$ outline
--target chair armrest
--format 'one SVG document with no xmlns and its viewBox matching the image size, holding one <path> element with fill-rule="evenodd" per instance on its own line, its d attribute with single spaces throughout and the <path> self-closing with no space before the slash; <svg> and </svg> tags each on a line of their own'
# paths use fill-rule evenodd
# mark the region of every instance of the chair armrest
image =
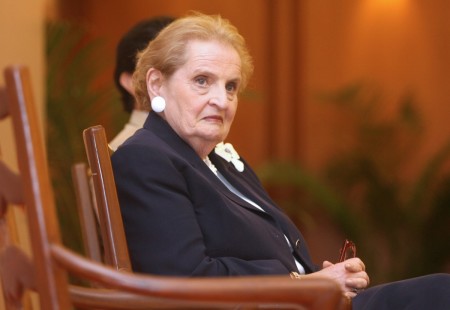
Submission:
<svg viewBox="0 0 450 310">
<path fill-rule="evenodd" d="M 214 309 L 221 308 L 230 308 L 230 306 L 224 303 L 210 302 L 184 301 L 147 296 L 129 293 L 113 289 L 91 288 L 72 285 L 69 288 L 70 295 L 74 306 L 84 309 L 88 309 L 95 308 L 107 310 L 111 309 L 125 309 L 129 310 L 146 309 L 210 309 L 214 307 Z"/>
<path fill-rule="evenodd" d="M 310 279 L 294 280 L 287 276 L 261 276 L 241 277 L 195 278 L 173 277 L 147 275 L 122 272 L 87 259 L 60 245 L 52 245 L 51 250 L 52 254 L 57 263 L 74 275 L 92 281 L 100 283 L 105 287 L 124 291 L 128 293 L 155 297 L 156 298 L 177 300 L 181 302 L 192 301 L 255 304 L 301 305 L 309 309 L 336 309 L 336 305 L 340 305 L 344 310 L 348 305 L 343 300 L 343 295 L 338 285 L 334 281 L 326 279 Z"/>
</svg>

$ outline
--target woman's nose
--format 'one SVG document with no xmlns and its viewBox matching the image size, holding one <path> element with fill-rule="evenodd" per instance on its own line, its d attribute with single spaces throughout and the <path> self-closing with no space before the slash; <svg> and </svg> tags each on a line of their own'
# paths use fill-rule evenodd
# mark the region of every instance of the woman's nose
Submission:
<svg viewBox="0 0 450 310">
<path fill-rule="evenodd" d="M 216 87 L 211 88 L 210 95 L 210 101 L 209 99 L 210 104 L 213 104 L 221 108 L 225 108 L 228 102 L 227 95 L 227 93 L 225 87 L 216 86 Z"/>
</svg>

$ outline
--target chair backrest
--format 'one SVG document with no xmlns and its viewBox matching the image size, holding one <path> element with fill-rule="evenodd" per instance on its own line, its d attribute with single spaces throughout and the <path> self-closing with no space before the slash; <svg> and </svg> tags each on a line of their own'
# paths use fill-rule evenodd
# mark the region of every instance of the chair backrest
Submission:
<svg viewBox="0 0 450 310">
<path fill-rule="evenodd" d="M 28 295 L 23 299 L 21 295 L 17 293 L 24 287 L 30 287 L 34 282 L 34 272 L 30 273 L 33 268 L 28 256 L 21 248 L 21 244 L 18 239 L 18 224 L 14 216 L 14 212 L 8 214 L 8 208 L 11 204 L 18 204 L 19 206 L 23 204 L 23 199 L 20 176 L 13 172 L 0 158 L 0 273 L 2 294 L 5 310 L 24 309 L 23 301 L 27 310 L 31 308 Z M 0 300 L 0 310 L 2 307 Z"/>
<path fill-rule="evenodd" d="M 98 217 L 96 211 L 96 206 L 94 206 L 94 199 L 90 184 L 90 171 L 85 162 L 77 162 L 72 165 L 72 176 L 77 204 L 77 208 L 79 216 L 81 231 L 85 252 L 87 257 L 99 262 L 103 262 L 101 248 L 98 236 Z"/>
<path fill-rule="evenodd" d="M 84 129 L 83 134 L 86 152 L 91 172 L 100 225 L 101 235 L 103 243 L 105 259 L 106 263 L 114 267 L 119 270 L 131 271 L 131 266 L 122 219 L 110 157 L 110 152 L 104 128 L 100 125 Z"/>
<path fill-rule="evenodd" d="M 18 157 L 19 168 L 22 179 L 25 207 L 29 222 L 30 236 L 32 241 L 33 261 L 35 265 L 37 288 L 40 298 L 42 309 L 68 309 L 70 305 L 67 287 L 68 280 L 67 273 L 51 259 L 51 244 L 61 244 L 61 238 L 57 223 L 56 211 L 52 192 L 43 142 L 39 128 L 28 68 L 21 67 L 7 67 L 4 72 L 9 104 L 9 110 L 12 117 Z"/>
<path fill-rule="evenodd" d="M 187 307 L 196 308 L 195 303 L 205 305 L 210 308 L 227 305 L 241 306 L 261 304 L 265 305 L 296 306 L 300 309 L 343 309 L 348 307 L 338 285 L 333 281 L 319 278 L 313 279 L 293 280 L 286 276 L 211 278 L 185 278 L 141 275 L 120 271 L 85 258 L 66 248 L 62 244 L 53 195 L 43 143 L 32 96 L 28 69 L 23 67 L 9 67 L 4 71 L 10 102 L 10 110 L 14 127 L 20 172 L 24 191 L 25 207 L 30 228 L 30 237 L 32 245 L 36 284 L 42 309 L 51 310 L 69 309 L 76 305 L 81 305 L 86 308 L 118 309 L 119 301 L 126 302 L 126 309 L 159 308 L 170 307 L 174 308 Z M 97 282 L 111 289 L 69 287 L 68 272 L 79 278 Z M 150 303 L 144 308 L 143 301 Z"/>
<path fill-rule="evenodd" d="M 23 295 L 23 289 L 34 287 L 34 268 L 28 255 L 25 251 L 28 247 L 27 231 L 22 217 L 18 216 L 22 210 L 20 210 L 24 203 L 24 196 L 22 190 L 21 178 L 19 174 L 10 169 L 6 163 L 1 159 L 1 148 L 0 151 L 0 272 L 2 295 L 1 293 L 0 309 L 9 310 L 21 309 L 26 310 L 34 309 L 38 306 L 34 299 L 28 294 Z M 0 86 L 0 120 L 9 117 L 9 112 L 8 97 L 6 91 L 6 87 Z"/>
</svg>

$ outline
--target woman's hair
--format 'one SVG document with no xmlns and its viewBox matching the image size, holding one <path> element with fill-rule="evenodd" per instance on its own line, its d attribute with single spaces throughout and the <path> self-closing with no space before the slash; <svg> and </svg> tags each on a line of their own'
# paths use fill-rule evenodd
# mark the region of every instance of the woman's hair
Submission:
<svg viewBox="0 0 450 310">
<path fill-rule="evenodd" d="M 137 55 L 137 63 L 133 78 L 136 100 L 143 106 L 150 107 L 150 99 L 147 92 L 146 77 L 147 73 L 150 68 L 154 68 L 160 71 L 165 77 L 169 77 L 186 62 L 186 55 L 187 45 L 191 40 L 212 41 L 216 41 L 230 45 L 236 50 L 240 57 L 241 63 L 241 86 L 239 91 L 242 91 L 246 86 L 250 77 L 253 72 L 253 64 L 252 59 L 246 46 L 245 40 L 239 33 L 236 27 L 227 20 L 218 15 L 207 15 L 196 12 L 184 17 L 177 19 L 162 30 L 154 40 L 150 42 L 148 46 Z"/>
</svg>

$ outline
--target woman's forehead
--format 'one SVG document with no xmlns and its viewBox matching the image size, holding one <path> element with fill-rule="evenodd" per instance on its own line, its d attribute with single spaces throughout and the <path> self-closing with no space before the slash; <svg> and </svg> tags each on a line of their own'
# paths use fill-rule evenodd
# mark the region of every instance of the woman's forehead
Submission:
<svg viewBox="0 0 450 310">
<path fill-rule="evenodd" d="M 207 66 L 228 66 L 235 67 L 231 69 L 240 69 L 241 65 L 241 60 L 238 53 L 231 45 L 227 44 L 217 41 L 200 41 L 196 40 L 190 42 L 186 47 L 186 63 L 190 65 Z"/>
</svg>

